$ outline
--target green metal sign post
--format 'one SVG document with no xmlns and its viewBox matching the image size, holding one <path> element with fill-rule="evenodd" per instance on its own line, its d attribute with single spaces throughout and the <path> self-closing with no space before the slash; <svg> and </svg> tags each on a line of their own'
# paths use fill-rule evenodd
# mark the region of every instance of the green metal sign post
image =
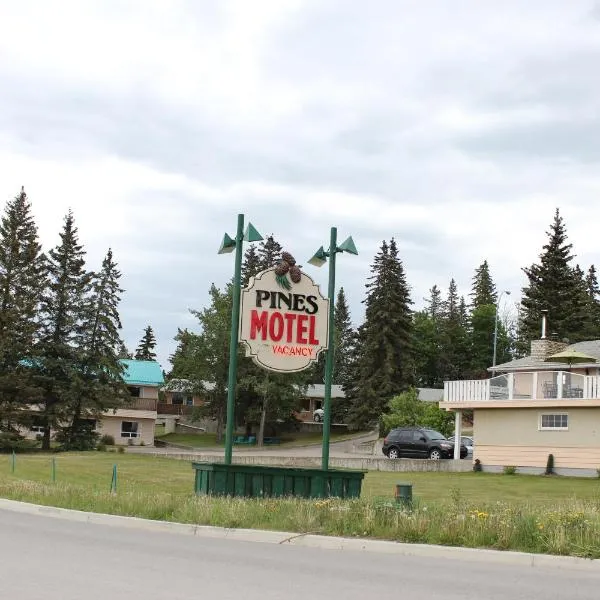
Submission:
<svg viewBox="0 0 600 600">
<path fill-rule="evenodd" d="M 241 281 L 242 251 L 243 241 L 252 242 L 259 241 L 263 238 L 250 222 L 244 235 L 244 214 L 238 214 L 237 227 L 235 240 L 226 233 L 218 253 L 222 254 L 229 253 L 235 250 L 234 276 L 232 308 L 229 369 L 228 374 L 227 407 L 225 449 L 225 465 L 231 465 L 232 461 L 233 438 L 235 414 L 235 398 L 237 375 L 237 365 L 239 332 Z"/>
<path fill-rule="evenodd" d="M 335 280 L 336 272 L 336 255 L 339 251 L 357 255 L 358 253 L 352 237 L 348 237 L 341 245 L 337 247 L 337 227 L 332 227 L 330 233 L 330 240 L 329 251 L 325 252 L 322 246 L 308 262 L 314 266 L 321 267 L 329 256 L 328 294 L 329 300 L 328 331 L 328 347 L 326 355 L 325 376 L 325 384 L 323 408 L 324 413 L 323 424 L 322 455 L 322 470 L 328 470 L 329 466 L 330 435 L 331 425 L 331 392 L 335 352 L 334 343 Z"/>
</svg>

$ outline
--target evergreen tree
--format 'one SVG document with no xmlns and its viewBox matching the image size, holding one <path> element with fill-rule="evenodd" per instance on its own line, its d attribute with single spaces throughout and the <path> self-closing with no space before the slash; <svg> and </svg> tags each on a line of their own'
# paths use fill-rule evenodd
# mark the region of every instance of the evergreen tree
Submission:
<svg viewBox="0 0 600 600">
<path fill-rule="evenodd" d="M 459 298 L 455 280 L 451 279 L 447 297 L 443 304 L 442 320 L 440 324 L 441 368 L 442 381 L 462 379 L 468 370 L 469 358 L 468 335 L 467 327 L 468 322 L 464 298 Z"/>
<path fill-rule="evenodd" d="M 68 420 L 62 430 L 61 440 L 65 448 L 84 450 L 94 446 L 94 435 L 89 425 L 89 420 L 99 418 L 103 411 L 120 406 L 126 399 L 126 388 L 123 381 L 123 368 L 119 360 L 119 349 L 123 343 L 120 337 L 121 322 L 118 308 L 123 290 L 118 283 L 121 275 L 113 258 L 112 250 L 109 249 L 102 263 L 102 267 L 99 273 L 93 273 L 84 304 L 85 310 L 83 318 L 78 355 L 79 368 L 76 377 L 72 383 L 77 389 L 70 399 L 68 407 Z"/>
<path fill-rule="evenodd" d="M 149 324 L 144 330 L 144 334 L 135 352 L 135 359 L 138 360 L 152 361 L 156 360 L 156 354 L 154 350 L 156 346 L 156 339 L 152 328 Z"/>
<path fill-rule="evenodd" d="M 568 241 L 565 224 L 557 209 L 548 233 L 548 241 L 543 247 L 543 252 L 540 256 L 540 262 L 523 269 L 528 279 L 528 285 L 524 288 L 521 303 L 519 330 L 520 338 L 518 344 L 520 353 L 526 353 L 531 339 L 539 339 L 541 323 L 541 309 L 548 309 L 548 333 L 557 334 L 560 339 L 566 338 L 573 342 L 579 341 L 585 337 L 585 312 L 581 290 L 581 276 L 570 266 L 573 256 L 571 252 L 572 246 Z"/>
<path fill-rule="evenodd" d="M 43 399 L 41 403 L 41 416 L 44 422 L 42 446 L 47 451 L 50 447 L 50 436 L 52 427 L 57 428 L 68 418 L 68 408 L 74 394 L 79 392 L 73 388 L 78 375 L 78 349 L 81 345 L 84 316 L 84 302 L 86 292 L 90 283 L 90 275 L 85 269 L 85 252 L 79 242 L 77 229 L 74 223 L 73 213 L 69 211 L 65 218 L 59 244 L 49 251 L 47 287 L 41 301 L 41 329 L 39 343 L 36 349 L 37 354 L 33 364 L 33 368 L 43 388 Z"/>
<path fill-rule="evenodd" d="M 255 245 L 249 245 L 244 255 L 244 261 L 243 261 L 241 274 L 242 280 L 242 287 L 246 287 L 248 285 L 250 278 L 254 276 L 260 272 L 262 262 Z"/>
<path fill-rule="evenodd" d="M 127 347 L 125 343 L 121 340 L 119 344 L 118 350 L 117 354 L 119 359 L 133 359 L 133 354 Z"/>
<path fill-rule="evenodd" d="M 431 316 L 428 309 L 414 313 L 413 321 L 414 379 L 418 387 L 442 388 L 443 384 L 441 365 L 441 342 L 439 318 Z"/>
<path fill-rule="evenodd" d="M 344 288 L 342 286 L 338 291 L 334 313 L 334 355 L 333 384 L 345 386 L 351 381 L 353 368 L 352 358 L 355 341 L 355 332 L 352 326 L 349 308 Z M 350 406 L 349 400 L 345 398 L 332 398 L 331 408 L 332 412 L 332 422 L 339 423 L 346 423 Z"/>
<path fill-rule="evenodd" d="M 375 257 L 372 267 L 372 273 L 366 286 L 367 290 L 365 320 L 358 333 L 359 355 L 356 367 L 356 379 L 351 384 L 351 399 L 350 422 L 354 427 L 361 428 L 378 419 L 385 410 L 390 398 L 407 389 L 412 382 L 411 345 L 412 331 L 411 302 L 403 265 L 399 257 L 395 240 L 392 239 L 389 244 L 384 241 L 379 252 Z"/>
<path fill-rule="evenodd" d="M 15 433 L 14 426 L 25 418 L 23 408 L 33 401 L 37 400 L 39 391 L 31 380 L 31 370 L 23 361 L 33 359 L 33 348 L 39 329 L 37 314 L 43 288 L 45 261 L 38 239 L 37 229 L 31 211 L 31 205 L 23 188 L 20 194 L 7 203 L 0 224 L 0 434 L 3 430 Z"/>
<path fill-rule="evenodd" d="M 441 292 L 438 286 L 434 285 L 430 290 L 430 297 L 427 301 L 427 306 L 426 311 L 434 320 L 442 316 L 443 308 L 443 301 Z"/>
<path fill-rule="evenodd" d="M 256 273 L 275 266 L 280 259 L 283 248 L 274 238 L 272 233 L 259 243 L 257 252 L 258 256 L 258 262 L 256 264 L 257 269 Z"/>
<path fill-rule="evenodd" d="M 588 325 L 589 329 L 587 339 L 600 339 L 600 288 L 597 277 L 595 266 L 591 264 L 585 278 L 585 286 L 587 294 L 586 302 L 589 319 Z"/>
<path fill-rule="evenodd" d="M 486 259 L 475 271 L 472 281 L 472 290 L 470 296 L 472 298 L 471 305 L 473 309 L 483 306 L 490 305 L 495 305 L 497 301 L 497 296 L 496 287 L 491 276 L 487 260 Z"/>
</svg>

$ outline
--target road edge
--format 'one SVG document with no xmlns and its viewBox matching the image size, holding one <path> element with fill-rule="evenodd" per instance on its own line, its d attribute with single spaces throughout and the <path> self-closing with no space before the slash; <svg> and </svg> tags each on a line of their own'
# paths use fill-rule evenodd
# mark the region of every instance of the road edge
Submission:
<svg viewBox="0 0 600 600">
<path fill-rule="evenodd" d="M 486 549 L 416 544 L 358 538 L 350 538 L 264 530 L 237 529 L 152 520 L 126 516 L 81 511 L 50 506 L 40 505 L 0 498 L 0 510 L 50 517 L 93 524 L 122 527 L 157 532 L 191 535 L 203 538 L 229 539 L 239 541 L 290 545 L 331 550 L 356 551 L 419 557 L 440 558 L 499 564 L 590 571 L 600 574 L 600 559 L 590 559 L 568 556 L 561 556 Z"/>
</svg>

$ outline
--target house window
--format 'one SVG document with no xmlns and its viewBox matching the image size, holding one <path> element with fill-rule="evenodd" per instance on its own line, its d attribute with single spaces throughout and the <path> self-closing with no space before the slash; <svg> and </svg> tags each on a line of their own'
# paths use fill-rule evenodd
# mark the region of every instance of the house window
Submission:
<svg viewBox="0 0 600 600">
<path fill-rule="evenodd" d="M 95 432 L 98 431 L 98 425 L 97 420 L 93 419 L 80 419 L 80 424 L 84 426 L 90 430 Z"/>
<path fill-rule="evenodd" d="M 172 404 L 175 405 L 182 405 L 183 403 L 183 394 L 178 392 L 174 392 L 172 396 Z"/>
<path fill-rule="evenodd" d="M 186 398 L 186 406 L 193 406 L 193 396 L 191 395 L 187 395 Z"/>
<path fill-rule="evenodd" d="M 564 413 L 560 413 L 558 414 L 541 414 L 539 424 L 539 430 L 568 430 L 568 414 Z"/>
<path fill-rule="evenodd" d="M 130 392 L 131 397 L 139 398 L 140 396 L 140 392 L 141 388 L 138 386 L 128 386 L 129 394 Z"/>
<path fill-rule="evenodd" d="M 32 423 L 30 427 L 30 431 L 33 433 L 44 433 L 45 429 L 44 421 L 43 418 L 34 416 L 32 420 Z"/>
<path fill-rule="evenodd" d="M 138 427 L 139 423 L 138 422 L 122 421 L 121 428 L 121 438 L 135 438 L 139 437 Z"/>
</svg>

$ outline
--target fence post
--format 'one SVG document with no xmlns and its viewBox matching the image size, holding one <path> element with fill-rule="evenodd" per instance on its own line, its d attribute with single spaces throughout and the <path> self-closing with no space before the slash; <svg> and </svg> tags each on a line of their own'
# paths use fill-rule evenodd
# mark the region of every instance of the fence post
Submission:
<svg viewBox="0 0 600 600">
<path fill-rule="evenodd" d="M 114 463 L 113 468 L 111 483 L 111 487 L 110 491 L 113 495 L 117 493 L 117 465 L 115 464 Z"/>
<path fill-rule="evenodd" d="M 14 450 L 13 451 L 11 457 L 11 473 L 13 474 L 15 473 L 16 465 L 16 454 Z"/>
<path fill-rule="evenodd" d="M 52 457 L 51 464 L 51 481 L 54 483 L 56 480 L 56 461 L 55 457 Z"/>
</svg>

